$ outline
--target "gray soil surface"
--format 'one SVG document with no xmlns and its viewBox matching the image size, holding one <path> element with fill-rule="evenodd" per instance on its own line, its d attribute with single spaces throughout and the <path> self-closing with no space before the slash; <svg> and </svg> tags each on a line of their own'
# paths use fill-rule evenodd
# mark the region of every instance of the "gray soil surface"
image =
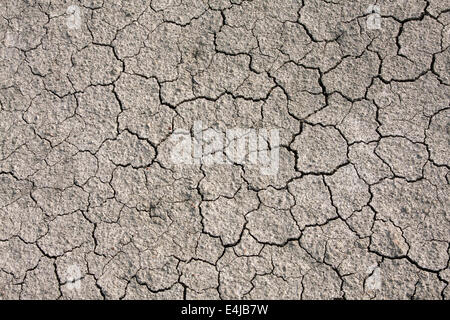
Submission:
<svg viewBox="0 0 450 320">
<path fill-rule="evenodd" d="M 450 89 L 450 0 L 132 0 L 77 0 L 0 0 L 0 299 L 450 299 Z M 268 174 L 249 161 L 210 162 L 203 158 L 187 163 L 174 161 L 174 135 L 183 131 L 189 138 L 201 132 L 222 132 L 231 128 L 277 131 L 279 145 L 258 141 L 277 154 L 276 173 Z M 226 146 L 210 151 L 210 155 L 224 155 Z M 263 153 L 260 144 L 245 156 Z M 196 131 L 194 127 L 200 120 L 204 128 Z"/>
</svg>

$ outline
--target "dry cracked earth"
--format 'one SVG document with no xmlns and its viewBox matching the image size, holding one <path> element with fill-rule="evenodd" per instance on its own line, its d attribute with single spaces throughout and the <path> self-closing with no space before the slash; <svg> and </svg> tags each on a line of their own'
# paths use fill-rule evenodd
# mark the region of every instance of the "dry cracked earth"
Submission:
<svg viewBox="0 0 450 320">
<path fill-rule="evenodd" d="M 450 48 L 450 0 L 375 1 L 313 0 L 148 0 L 118 1 L 0 0 L 0 299 L 450 299 L 449 122 Z M 255 164 L 243 162 L 181 164 L 173 162 L 173 133 L 182 128 L 192 135 L 195 120 L 217 131 L 233 128 L 274 129 L 279 131 L 280 144 L 267 147 L 279 154 L 277 174 L 263 175 Z"/>
</svg>

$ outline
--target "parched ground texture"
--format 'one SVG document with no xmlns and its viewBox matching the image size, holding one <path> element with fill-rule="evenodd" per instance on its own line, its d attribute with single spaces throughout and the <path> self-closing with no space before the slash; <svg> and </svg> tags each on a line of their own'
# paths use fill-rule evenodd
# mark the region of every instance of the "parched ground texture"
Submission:
<svg viewBox="0 0 450 320">
<path fill-rule="evenodd" d="M 450 186 L 450 102 L 450 0 L 363 0 L 359 1 L 337 0 L 150 0 L 118 1 L 0 0 L 0 298 L 7 299 L 450 299 Z M 178 129 L 191 130 L 196 119 L 213 128 L 276 128 L 280 135 L 278 174 L 264 176 L 256 167 L 245 164 L 173 164 L 171 134 Z"/>
</svg>

